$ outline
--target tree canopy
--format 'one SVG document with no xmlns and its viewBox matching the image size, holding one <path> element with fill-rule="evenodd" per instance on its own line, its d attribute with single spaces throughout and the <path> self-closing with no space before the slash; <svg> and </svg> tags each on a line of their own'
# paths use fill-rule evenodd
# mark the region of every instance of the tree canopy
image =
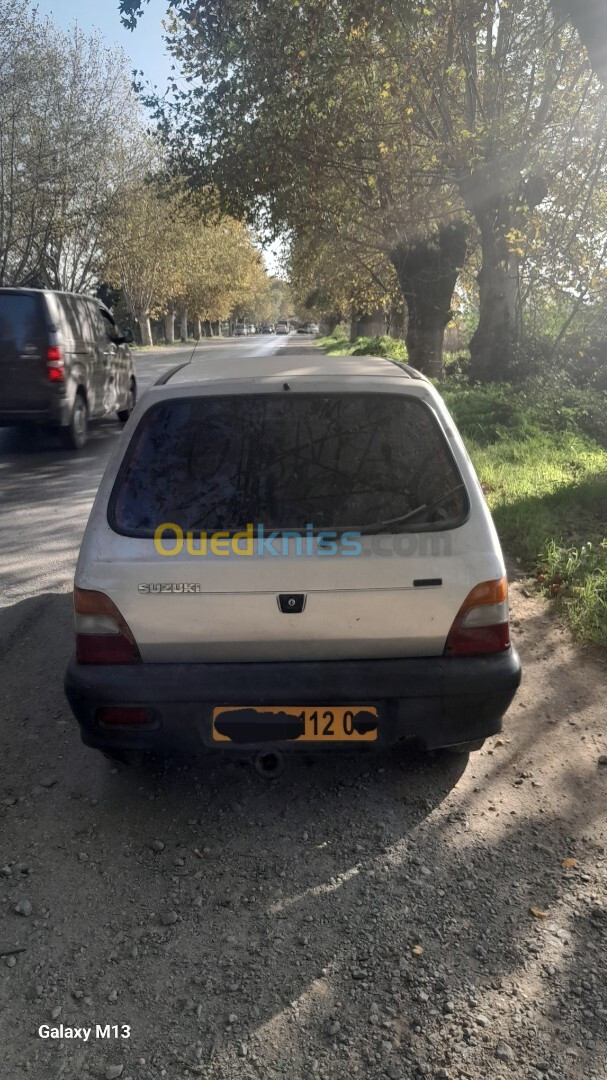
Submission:
<svg viewBox="0 0 607 1080">
<path fill-rule="evenodd" d="M 414 364 L 435 373 L 439 370 L 443 331 L 450 318 L 453 289 L 471 246 L 480 243 L 480 322 L 470 346 L 478 378 L 504 370 L 519 340 L 520 254 L 535 209 L 553 195 L 573 159 L 581 170 L 603 138 L 603 105 L 599 89 L 575 33 L 546 0 L 514 0 L 497 5 L 491 0 L 428 0 L 427 4 L 387 4 L 382 0 L 280 0 L 265 4 L 239 0 L 175 1 L 166 39 L 185 77 L 167 98 L 147 96 L 176 168 L 198 192 L 217 191 L 225 210 L 265 226 L 270 234 L 287 228 L 294 234 L 309 232 L 311 222 L 320 242 L 335 238 L 354 275 L 357 255 L 373 252 L 391 261 L 409 312 L 408 344 Z M 124 14 L 135 18 L 143 4 L 123 0 Z"/>
<path fill-rule="evenodd" d="M 134 152 L 141 130 L 140 108 L 132 90 L 127 58 L 118 50 L 106 48 L 97 35 L 85 36 L 77 27 L 63 33 L 49 20 L 41 21 L 27 0 L 0 0 L 0 285 L 34 285 L 80 291 L 91 287 L 97 280 L 100 238 L 107 206 L 116 187 L 134 164 Z"/>
</svg>

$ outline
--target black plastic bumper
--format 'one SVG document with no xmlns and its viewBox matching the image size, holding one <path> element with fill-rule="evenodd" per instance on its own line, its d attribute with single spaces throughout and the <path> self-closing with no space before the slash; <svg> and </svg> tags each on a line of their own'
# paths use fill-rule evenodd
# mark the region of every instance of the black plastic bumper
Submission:
<svg viewBox="0 0 607 1080">
<path fill-rule="evenodd" d="M 29 424 L 57 427 L 67 426 L 69 423 L 73 404 L 73 400 L 63 396 L 50 399 L 48 405 L 40 409 L 32 409 L 12 410 L 5 412 L 0 412 L 0 427 L 11 427 Z"/>
<path fill-rule="evenodd" d="M 383 660 L 257 663 L 145 664 L 129 666 L 79 665 L 72 656 L 65 677 L 65 691 L 85 744 L 102 749 L 117 749 L 197 752 L 203 748 L 242 749 L 242 745 L 212 742 L 212 708 L 223 705 L 272 705 L 293 706 L 374 705 L 379 709 L 378 743 L 356 743 L 356 747 L 387 746 L 409 739 L 427 750 L 487 737 L 500 731 L 503 717 L 513 699 L 521 679 L 521 665 L 515 648 L 504 653 L 490 657 L 389 659 Z M 153 714 L 153 725 L 145 728 L 106 727 L 99 721 L 98 710 L 110 706 L 148 708 Z M 312 749 L 309 743 L 288 744 L 295 749 Z M 260 741 L 253 738 L 247 746 L 260 746 Z M 314 749 L 326 749 L 324 744 L 314 744 Z"/>
</svg>

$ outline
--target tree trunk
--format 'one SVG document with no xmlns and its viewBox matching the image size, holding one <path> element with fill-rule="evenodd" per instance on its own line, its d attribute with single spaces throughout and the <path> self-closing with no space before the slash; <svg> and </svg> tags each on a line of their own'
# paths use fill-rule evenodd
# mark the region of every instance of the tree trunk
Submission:
<svg viewBox="0 0 607 1080">
<path fill-rule="evenodd" d="M 200 318 L 194 318 L 194 328 L 193 332 L 195 340 L 200 340 L 202 336 L 202 323 Z"/>
<path fill-rule="evenodd" d="M 481 235 L 482 265 L 478 276 L 480 309 L 479 324 L 470 342 L 471 364 L 471 378 L 476 381 L 487 382 L 505 378 L 518 349 L 520 338 L 520 326 L 518 258 L 510 252 L 508 243 L 504 238 L 508 222 L 501 219 L 502 215 L 494 209 L 478 210 L 475 215 Z"/>
<path fill-rule="evenodd" d="M 153 343 L 150 316 L 146 314 L 139 316 L 135 316 L 140 330 L 141 340 L 141 344 L 144 346 L 151 346 Z"/>
<path fill-rule="evenodd" d="M 216 323 L 212 323 L 212 327 L 214 331 L 215 335 L 215 336 L 220 337 L 222 336 L 221 326 L 221 322 L 219 321 L 214 322 Z"/>
<path fill-rule="evenodd" d="M 389 336 L 396 340 L 404 340 L 406 333 L 406 315 L 404 310 L 393 304 L 389 314 Z"/>
<path fill-rule="evenodd" d="M 173 306 L 170 306 L 164 316 L 164 325 L 165 341 L 168 346 L 174 344 L 175 338 L 175 311 Z"/>
<path fill-rule="evenodd" d="M 213 333 L 211 324 L 209 320 L 205 320 L 204 324 L 204 328 L 205 334 L 208 338 L 213 338 Z"/>
<path fill-rule="evenodd" d="M 389 254 L 395 268 L 408 311 L 408 321 L 406 341 L 410 364 L 428 376 L 439 379 L 443 377 L 443 349 L 445 328 L 453 317 L 451 306 L 454 289 L 466 256 L 468 230 L 461 222 L 441 228 L 436 234 L 413 245 L 398 244 Z"/>
<path fill-rule="evenodd" d="M 187 308 L 182 308 L 180 311 L 180 337 L 182 342 L 186 343 L 188 339 L 188 315 Z"/>
<path fill-rule="evenodd" d="M 384 308 L 379 308 L 370 313 L 357 313 L 353 318 L 351 326 L 351 341 L 355 341 L 360 337 L 372 337 L 384 335 L 386 331 L 386 318 Z"/>
</svg>

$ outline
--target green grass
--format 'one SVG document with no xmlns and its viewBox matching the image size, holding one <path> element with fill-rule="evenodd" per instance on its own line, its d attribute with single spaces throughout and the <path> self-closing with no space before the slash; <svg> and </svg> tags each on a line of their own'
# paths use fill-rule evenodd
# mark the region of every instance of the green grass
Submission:
<svg viewBox="0 0 607 1080">
<path fill-rule="evenodd" d="M 404 342 L 389 337 L 385 335 L 369 338 L 360 338 L 353 342 L 341 335 L 317 339 L 317 343 L 324 348 L 327 354 L 334 355 L 380 356 L 406 363 L 407 359 L 407 350 Z"/>
<path fill-rule="evenodd" d="M 582 641 L 607 647 L 607 394 L 595 391 L 581 391 L 553 380 L 535 381 L 519 387 L 501 384 L 471 388 L 458 378 L 448 378 L 439 387 L 463 437 L 478 474 L 506 552 L 537 578 L 538 585 L 564 612 L 576 636 Z M 372 354 L 379 340 L 388 342 L 387 349 L 405 346 L 390 339 L 361 339 L 353 345 L 343 337 L 322 340 L 325 350 L 333 355 Z"/>
<path fill-rule="evenodd" d="M 518 557 L 526 569 L 535 574 L 543 590 L 563 607 L 576 634 L 581 640 L 607 646 L 607 542 L 604 535 L 607 518 L 607 452 L 585 436 L 556 432 L 551 434 L 542 432 L 521 441 L 511 436 L 491 445 L 481 445 L 469 437 L 467 445 L 482 484 L 501 539 L 507 552 Z"/>
<path fill-rule="evenodd" d="M 573 407 L 565 413 L 543 402 L 541 387 L 521 389 L 497 385 L 484 388 L 470 388 L 448 382 L 440 388 L 466 443 L 483 487 L 505 550 L 536 576 L 540 587 L 560 605 L 579 640 L 607 647 L 607 542 L 604 535 L 607 518 L 607 449 L 583 431 L 584 419 Z M 583 411 L 586 404 L 581 400 L 578 408 Z M 607 415 L 607 398 L 603 406 Z"/>
</svg>

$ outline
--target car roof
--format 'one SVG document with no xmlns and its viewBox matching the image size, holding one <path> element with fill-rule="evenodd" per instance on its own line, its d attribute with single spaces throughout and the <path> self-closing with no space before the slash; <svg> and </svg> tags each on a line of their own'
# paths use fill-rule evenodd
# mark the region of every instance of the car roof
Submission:
<svg viewBox="0 0 607 1080">
<path fill-rule="evenodd" d="M 426 377 L 410 366 L 381 357 L 359 356 L 330 356 L 320 353 L 302 350 L 300 354 L 288 353 L 246 357 L 238 353 L 227 359 L 209 357 L 194 359 L 167 371 L 157 380 L 155 387 L 180 387 L 201 385 L 206 383 L 232 381 L 246 382 L 270 379 L 293 380 L 303 377 L 325 379 L 348 377 L 395 377 L 412 382 L 429 385 Z"/>
</svg>

